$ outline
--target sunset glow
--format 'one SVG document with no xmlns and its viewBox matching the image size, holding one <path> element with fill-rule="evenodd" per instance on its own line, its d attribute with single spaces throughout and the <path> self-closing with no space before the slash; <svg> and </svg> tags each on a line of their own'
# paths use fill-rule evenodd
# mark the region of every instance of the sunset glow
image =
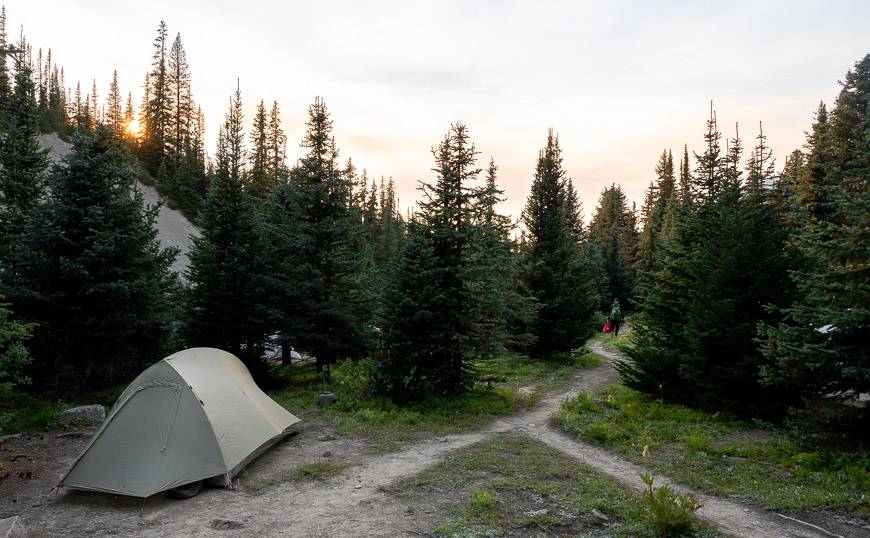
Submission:
<svg viewBox="0 0 870 538">
<path fill-rule="evenodd" d="M 127 124 L 126 129 L 127 133 L 131 135 L 135 138 L 139 137 L 141 130 L 141 128 L 138 120 L 134 118 Z"/>
</svg>

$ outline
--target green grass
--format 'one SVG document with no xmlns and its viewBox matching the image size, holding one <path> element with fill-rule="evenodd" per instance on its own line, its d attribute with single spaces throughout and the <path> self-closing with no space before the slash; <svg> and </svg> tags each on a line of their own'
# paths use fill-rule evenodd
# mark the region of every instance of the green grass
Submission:
<svg viewBox="0 0 870 538">
<path fill-rule="evenodd" d="M 243 484 L 243 491 L 254 495 L 258 495 L 273 487 L 287 482 L 305 480 L 313 480 L 322 481 L 339 474 L 347 468 L 349 464 L 342 462 L 316 462 L 312 463 L 305 463 L 293 469 L 285 470 L 273 475 L 264 478 L 254 479 Z"/>
<path fill-rule="evenodd" d="M 551 447 L 522 435 L 504 434 L 450 453 L 445 459 L 415 476 L 404 479 L 385 488 L 386 492 L 408 506 L 427 506 L 436 508 L 434 531 L 441 536 L 498 536 L 506 534 L 537 535 L 577 535 L 649 537 L 657 536 L 651 512 L 639 494 Z M 718 536 L 715 532 L 701 525 L 693 524 L 689 536 Z"/>
<path fill-rule="evenodd" d="M 535 403 L 542 393 L 566 382 L 570 375 L 578 369 L 599 364 L 599 358 L 586 352 L 564 358 L 538 362 L 516 355 L 511 355 L 475 362 L 481 381 L 474 389 L 463 395 L 453 397 L 433 398 L 400 406 L 374 392 L 369 382 L 372 365 L 369 361 L 352 362 L 346 361 L 332 367 L 332 383 L 324 385 L 318 378 L 312 365 L 292 365 L 275 371 L 285 388 L 269 392 L 272 398 L 305 421 L 308 428 L 316 428 L 326 436 L 331 434 L 366 439 L 376 451 L 385 452 L 433 436 L 442 436 L 471 430 L 497 417 L 512 414 Z M 324 388 L 337 394 L 339 401 L 327 407 L 317 405 L 317 397 Z"/>
<path fill-rule="evenodd" d="M 725 415 L 710 413 L 660 401 L 619 385 L 612 385 L 593 394 L 580 394 L 568 400 L 551 419 L 565 431 L 609 449 L 683 483 L 716 495 L 735 496 L 769 509 L 796 510 L 823 507 L 847 509 L 864 518 L 870 516 L 870 453 L 860 453 L 807 451 L 782 432 L 769 425 L 741 421 Z"/>
</svg>

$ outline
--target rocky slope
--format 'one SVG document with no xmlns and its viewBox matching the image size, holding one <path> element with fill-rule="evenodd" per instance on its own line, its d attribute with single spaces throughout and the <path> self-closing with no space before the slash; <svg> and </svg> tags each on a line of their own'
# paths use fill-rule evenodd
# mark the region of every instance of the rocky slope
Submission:
<svg viewBox="0 0 870 538">
<path fill-rule="evenodd" d="M 186 217 L 179 211 L 171 209 L 165 203 L 160 207 L 157 223 L 159 240 L 164 247 L 176 247 L 180 250 L 173 267 L 174 271 L 183 274 L 188 265 L 188 254 L 192 244 L 192 236 L 199 236 L 199 229 L 188 221 Z M 43 146 L 48 149 L 50 158 L 55 162 L 59 162 L 69 152 L 71 145 L 58 137 L 55 133 L 40 135 L 40 141 Z M 154 188 L 137 182 L 137 186 L 142 191 L 146 204 L 154 204 L 159 202 L 163 199 Z"/>
</svg>

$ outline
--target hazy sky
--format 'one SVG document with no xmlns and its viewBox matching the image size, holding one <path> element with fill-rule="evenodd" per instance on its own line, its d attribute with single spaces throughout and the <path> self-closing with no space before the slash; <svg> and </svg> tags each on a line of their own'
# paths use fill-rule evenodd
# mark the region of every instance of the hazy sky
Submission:
<svg viewBox="0 0 870 538">
<path fill-rule="evenodd" d="M 317 94 L 324 97 L 332 115 L 342 158 L 349 156 L 372 176 L 394 176 L 403 207 L 416 198 L 417 179 L 431 178 L 431 148 L 457 119 L 466 123 L 481 155 L 481 167 L 493 156 L 500 167 L 500 180 L 509 198 L 504 208 L 517 217 L 528 192 L 537 153 L 552 126 L 559 133 L 566 169 L 577 185 L 588 221 L 600 191 L 612 182 L 619 183 L 639 205 L 661 149 L 699 148 L 710 99 L 714 100 L 721 126 L 729 138 L 737 121 L 746 146 L 751 146 L 761 119 L 780 166 L 783 156 L 800 145 L 819 100 L 831 101 L 846 70 L 870 50 L 870 1 L 693 2 L 468 1 L 226 1 L 14 0 L 6 3 L 9 33 L 16 37 L 21 26 L 34 47 L 52 48 L 56 60 L 65 67 L 68 86 L 81 79 L 84 91 L 95 77 L 102 99 L 114 68 L 118 71 L 123 92 L 132 91 L 137 104 L 152 51 L 151 45 L 158 22 L 165 19 L 172 39 L 180 31 L 191 68 L 194 98 L 205 108 L 210 153 L 231 92 L 239 77 L 248 121 L 259 98 L 280 102 L 290 156 L 297 156 L 307 108 Z"/>
</svg>

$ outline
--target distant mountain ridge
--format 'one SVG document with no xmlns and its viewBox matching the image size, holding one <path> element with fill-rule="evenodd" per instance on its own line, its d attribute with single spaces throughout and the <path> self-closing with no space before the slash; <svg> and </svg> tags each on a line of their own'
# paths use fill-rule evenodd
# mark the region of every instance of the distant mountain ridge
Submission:
<svg viewBox="0 0 870 538">
<path fill-rule="evenodd" d="M 142 192 L 146 204 L 155 204 L 159 202 L 163 202 L 160 208 L 157 221 L 159 240 L 164 247 L 177 247 L 180 251 L 171 269 L 182 275 L 187 268 L 189 261 L 189 252 L 192 245 L 192 236 L 200 235 L 200 230 L 195 226 L 179 211 L 170 209 L 158 192 L 152 187 L 137 181 L 137 185 Z M 40 134 L 40 142 L 44 148 L 49 149 L 49 156 L 53 162 L 59 162 L 70 152 L 71 144 L 60 139 L 56 133 Z"/>
</svg>

